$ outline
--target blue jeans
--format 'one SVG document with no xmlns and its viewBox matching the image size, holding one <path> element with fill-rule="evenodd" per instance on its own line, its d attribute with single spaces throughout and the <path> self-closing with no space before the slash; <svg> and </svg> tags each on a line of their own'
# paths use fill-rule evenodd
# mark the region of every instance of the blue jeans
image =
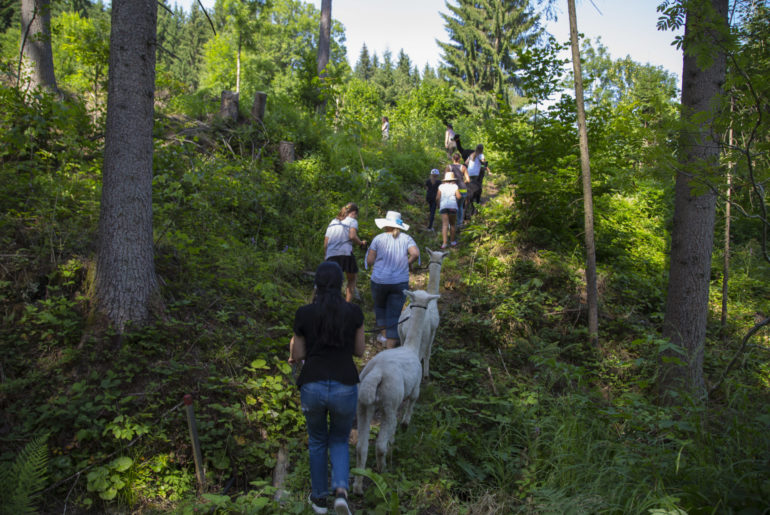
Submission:
<svg viewBox="0 0 770 515">
<path fill-rule="evenodd" d="M 464 193 L 461 192 L 461 197 L 458 201 L 457 221 L 456 225 L 458 228 L 462 226 L 464 221 L 464 207 L 465 201 L 467 197 L 467 191 Z"/>
<path fill-rule="evenodd" d="M 386 328 L 386 337 L 392 339 L 398 340 L 398 320 L 406 299 L 406 295 L 402 292 L 410 287 L 408 282 L 393 284 L 381 284 L 371 281 L 371 288 L 377 326 Z"/>
<path fill-rule="evenodd" d="M 302 385 L 300 391 L 302 411 L 305 416 L 309 439 L 309 459 L 312 495 L 316 499 L 322 499 L 330 494 L 329 485 L 328 464 L 330 460 L 332 469 L 331 484 L 332 492 L 339 488 L 348 490 L 349 478 L 349 438 L 356 412 L 358 392 L 358 385 L 347 385 L 331 380 L 308 382 Z"/>
</svg>

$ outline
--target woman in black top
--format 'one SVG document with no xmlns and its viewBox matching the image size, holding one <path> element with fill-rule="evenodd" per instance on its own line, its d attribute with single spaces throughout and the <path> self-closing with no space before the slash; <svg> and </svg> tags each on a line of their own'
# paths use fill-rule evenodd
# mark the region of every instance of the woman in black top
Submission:
<svg viewBox="0 0 770 515">
<path fill-rule="evenodd" d="M 312 303 L 299 308 L 295 314 L 294 333 L 290 346 L 290 363 L 305 362 L 297 381 L 301 394 L 301 403 L 308 430 L 311 483 L 311 505 L 316 514 L 327 513 L 325 497 L 330 494 L 328 478 L 328 460 L 332 465 L 331 487 L 336 495 L 334 507 L 338 514 L 349 514 L 347 495 L 349 475 L 349 454 L 348 441 L 356 411 L 359 379 L 353 356 L 362 356 L 365 349 L 363 314 L 359 306 L 344 301 L 340 291 L 344 274 L 338 263 L 327 261 L 318 266 L 315 277 L 315 295 Z"/>
</svg>

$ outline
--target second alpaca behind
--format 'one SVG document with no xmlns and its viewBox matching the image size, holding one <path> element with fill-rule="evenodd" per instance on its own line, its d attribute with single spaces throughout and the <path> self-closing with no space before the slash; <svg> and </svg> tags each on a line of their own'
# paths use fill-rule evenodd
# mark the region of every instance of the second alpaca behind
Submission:
<svg viewBox="0 0 770 515">
<path fill-rule="evenodd" d="M 421 346 L 422 325 L 426 320 L 426 313 L 429 303 L 439 298 L 439 295 L 432 295 L 423 290 L 412 291 L 404 290 L 405 294 L 411 299 L 412 313 L 412 322 L 403 346 L 382 351 L 369 361 L 360 374 L 357 416 L 358 434 L 356 467 L 362 469 L 366 467 L 371 422 L 376 410 L 380 410 L 382 414 L 380 429 L 376 442 L 377 467 L 382 472 L 386 467 L 387 453 L 394 440 L 396 428 L 397 412 L 403 402 L 404 407 L 400 423 L 408 426 L 414 405 L 419 396 L 422 368 L 420 364 L 419 354 Z M 363 476 L 357 476 L 354 481 L 353 491 L 359 494 L 363 493 Z"/>
</svg>

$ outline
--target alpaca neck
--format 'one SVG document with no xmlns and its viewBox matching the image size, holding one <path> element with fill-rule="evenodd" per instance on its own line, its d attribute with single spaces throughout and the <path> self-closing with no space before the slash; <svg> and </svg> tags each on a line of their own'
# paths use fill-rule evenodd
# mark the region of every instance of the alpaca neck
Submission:
<svg viewBox="0 0 770 515">
<path fill-rule="evenodd" d="M 429 268 L 429 279 L 426 291 L 431 294 L 439 294 L 440 278 L 441 268 L 441 264 L 435 263 L 430 263 Z"/>
<path fill-rule="evenodd" d="M 425 319 L 426 309 L 425 307 L 421 306 L 412 305 L 410 311 L 410 319 L 411 317 L 408 333 L 402 346 L 410 348 L 416 352 L 419 356 L 419 350 L 421 346 L 421 341 L 422 327 Z"/>
</svg>

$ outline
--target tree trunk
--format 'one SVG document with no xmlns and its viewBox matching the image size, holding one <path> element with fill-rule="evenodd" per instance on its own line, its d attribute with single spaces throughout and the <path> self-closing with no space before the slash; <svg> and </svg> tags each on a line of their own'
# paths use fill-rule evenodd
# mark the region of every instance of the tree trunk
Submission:
<svg viewBox="0 0 770 515">
<path fill-rule="evenodd" d="M 727 165 L 728 167 L 726 179 L 727 180 L 725 208 L 725 222 L 724 237 L 723 260 L 722 302 L 721 311 L 720 325 L 723 335 L 723 340 L 727 341 L 727 333 L 726 329 L 728 313 L 729 285 L 730 251 L 731 227 L 731 208 L 732 186 L 732 171 L 733 165 L 732 158 L 729 156 Z M 732 149 L 734 145 L 733 132 L 731 125 L 728 131 L 728 140 L 729 148 Z M 733 103 L 731 98 L 731 113 L 733 109 Z"/>
<path fill-rule="evenodd" d="M 716 204 L 716 194 L 698 185 L 698 176 L 717 167 L 720 152 L 718 137 L 711 129 L 712 112 L 705 121 L 701 118 L 697 125 L 691 122 L 680 134 L 680 165 L 676 178 L 669 278 L 663 336 L 682 349 L 683 355 L 670 351 L 661 356 L 660 390 L 665 402 L 673 402 L 670 392 L 683 387 L 698 398 L 705 398 L 706 392 L 703 370 L 703 362 L 708 310 L 708 302 Z M 710 112 L 714 101 L 720 93 L 725 76 L 725 56 L 716 27 L 727 24 L 728 0 L 709 0 L 716 19 L 708 19 L 709 11 L 696 2 L 691 4 L 686 13 L 684 44 L 682 102 L 682 119 L 686 121 Z M 695 48 L 707 41 L 711 47 L 713 59 L 704 70 L 696 63 Z"/>
<path fill-rule="evenodd" d="M 239 118 L 239 93 L 225 90 L 221 95 L 220 111 L 219 113 L 220 117 L 229 122 L 236 123 Z"/>
<path fill-rule="evenodd" d="M 598 343 L 598 296 L 594 233 L 594 225 L 592 191 L 586 119 L 583 96 L 583 87 L 576 19 L 575 4 L 574 0 L 568 0 L 568 4 L 570 31 L 577 111 L 584 205 L 585 242 L 586 250 L 586 289 L 588 309 L 588 324 L 589 340 L 594 345 Z"/>
<path fill-rule="evenodd" d="M 285 165 L 285 164 L 294 162 L 295 158 L 295 148 L 293 142 L 285 141 L 280 141 L 279 146 L 279 154 L 281 163 Z"/>
<path fill-rule="evenodd" d="M 21 32 L 19 80 L 28 80 L 30 88 L 42 87 L 52 92 L 58 91 L 55 77 L 51 43 L 50 20 L 50 0 L 21 0 Z"/>
<path fill-rule="evenodd" d="M 107 110 L 102 193 L 99 226 L 99 245 L 94 287 L 96 307 L 121 334 L 129 323 L 140 324 L 148 320 L 153 302 L 158 300 L 158 284 L 154 267 L 152 211 L 153 130 L 157 8 L 157 0 L 112 0 Z"/>
<path fill-rule="evenodd" d="M 257 122 L 262 123 L 264 117 L 266 105 L 267 94 L 263 92 L 257 91 L 255 94 L 252 106 L 251 112 L 253 119 Z"/>
<path fill-rule="evenodd" d="M 330 45 L 331 23 L 331 14 L 332 0 L 322 0 L 321 5 L 321 12 L 319 38 L 317 60 L 317 72 L 319 77 L 325 77 L 325 70 L 330 58 Z"/>
<path fill-rule="evenodd" d="M 240 87 L 241 65 L 241 40 L 239 36 L 238 41 L 237 53 L 236 70 L 236 93 L 239 94 L 240 92 Z"/>
</svg>

